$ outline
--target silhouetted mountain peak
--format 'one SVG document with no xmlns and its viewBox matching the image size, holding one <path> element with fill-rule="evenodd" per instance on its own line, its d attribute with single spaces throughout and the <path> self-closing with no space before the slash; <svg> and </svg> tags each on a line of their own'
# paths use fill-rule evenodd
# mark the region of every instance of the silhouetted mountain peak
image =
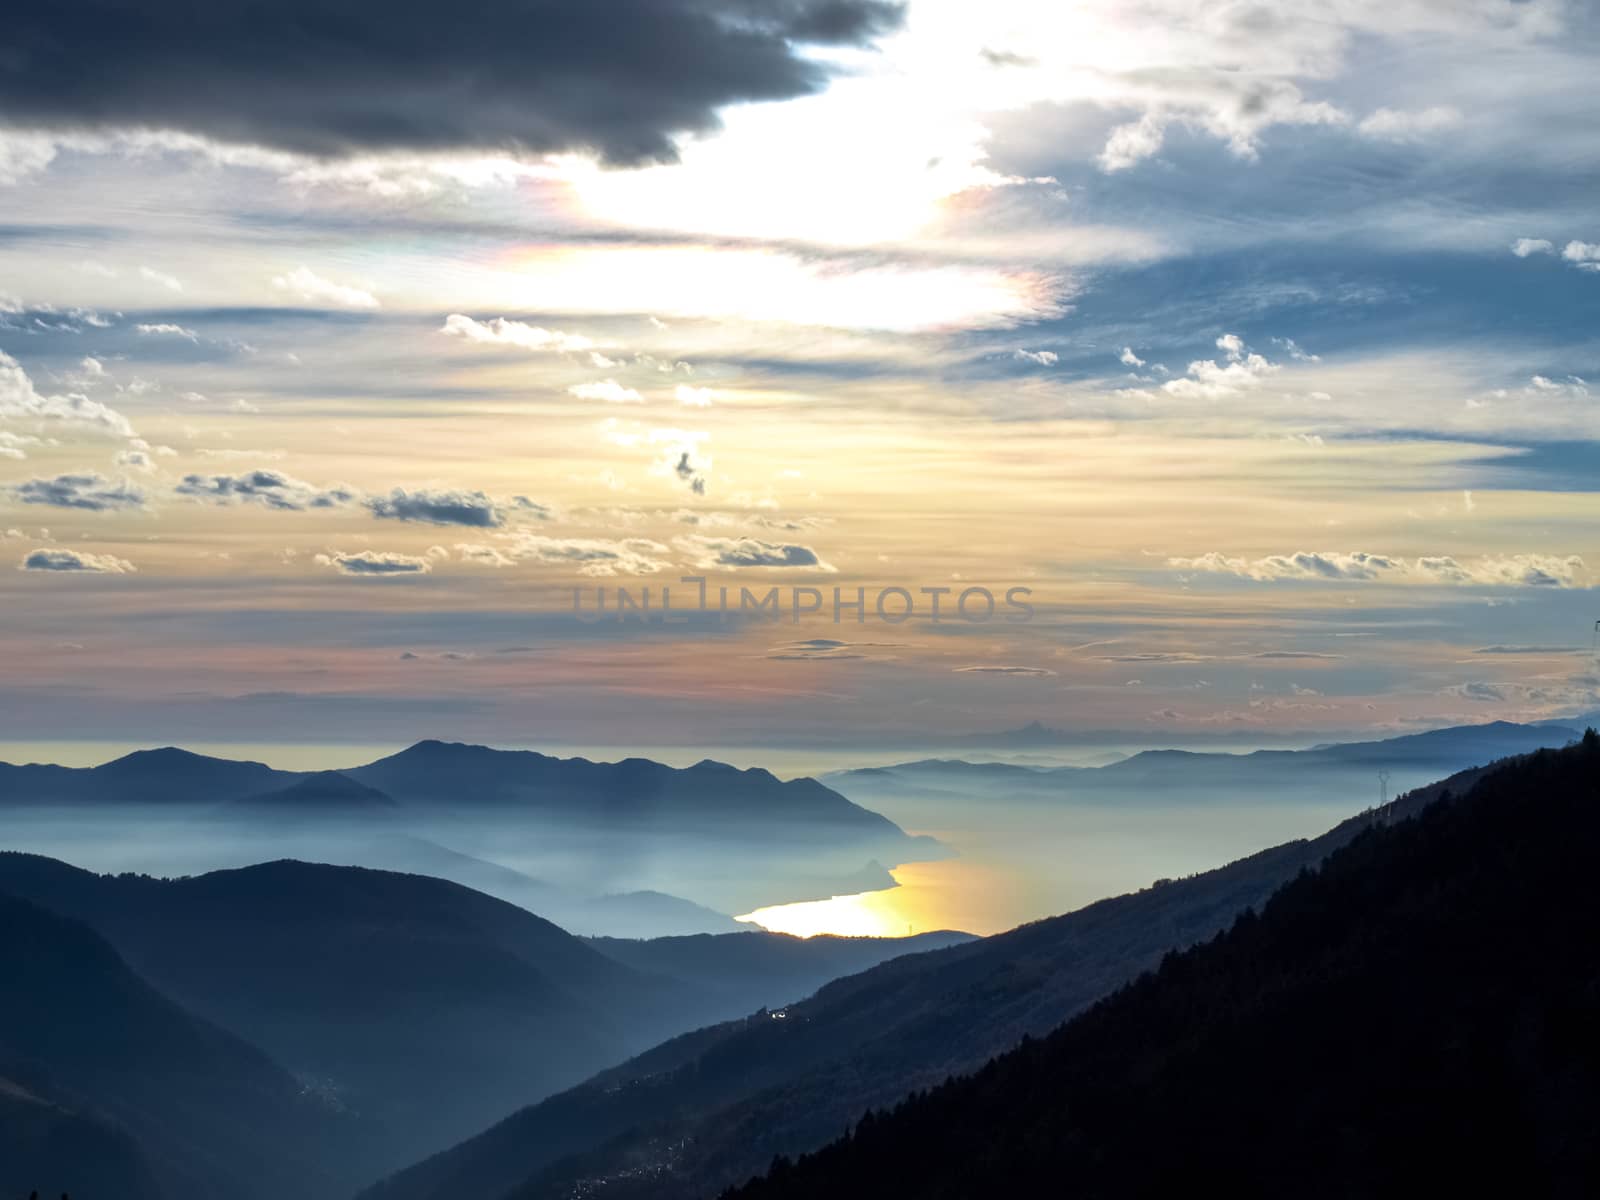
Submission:
<svg viewBox="0 0 1600 1200">
<path fill-rule="evenodd" d="M 1161 763 L 1179 763 L 1204 757 L 1208 758 L 1221 757 L 1217 754 L 1176 749 L 1154 749 L 1139 752 L 1116 762 L 1107 765 L 1103 770 L 1114 771 L 1122 768 Z"/>
<path fill-rule="evenodd" d="M 378 761 L 383 762 L 420 761 L 445 763 L 467 761 L 489 761 L 514 758 L 546 759 L 550 757 L 535 751 L 502 749 L 474 743 L 455 742 L 436 739 L 424 739 L 403 750 Z"/>
<path fill-rule="evenodd" d="M 271 769 L 260 763 L 222 759 L 200 754 L 174 746 L 135 751 L 101 765 L 95 770 L 111 774 L 160 774 L 197 770 L 253 768 L 263 770 Z"/>
</svg>

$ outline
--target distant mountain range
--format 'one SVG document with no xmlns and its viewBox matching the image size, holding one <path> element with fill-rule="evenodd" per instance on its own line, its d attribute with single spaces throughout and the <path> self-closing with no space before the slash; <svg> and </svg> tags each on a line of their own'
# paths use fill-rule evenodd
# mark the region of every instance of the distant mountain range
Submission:
<svg viewBox="0 0 1600 1200">
<path fill-rule="evenodd" d="M 1372 817 L 1351 818 L 1316 840 L 1291 842 L 1204 874 L 1161 884 L 983 940 L 899 959 L 830 984 L 800 1004 L 685 1035 L 510 1117 L 482 1134 L 373 1187 L 362 1200 L 448 1200 L 463 1195 L 557 1200 L 598 1190 L 618 1200 L 699 1200 L 765 1169 L 774 1156 L 812 1150 L 846 1130 L 863 1112 L 978 1067 L 1025 1036 L 1038 1036 L 1160 962 L 1163 955 L 1215 935 L 1243 911 L 1371 826 Z M 1446 785 L 1436 783 L 1393 802 L 1391 816 L 1410 814 L 1436 799 Z M 1473 769 L 1448 783 L 1459 792 L 1481 773 Z"/>
<path fill-rule="evenodd" d="M 827 842 L 842 838 L 877 840 L 904 850 L 905 835 L 888 819 L 860 808 L 810 778 L 782 781 L 759 767 L 743 770 L 707 759 L 683 770 L 636 757 L 612 764 L 557 758 L 530 751 L 504 751 L 478 746 L 425 740 L 393 756 L 342 773 L 412 806 L 449 806 L 452 810 L 506 808 L 579 822 L 603 822 L 612 829 L 642 828 L 670 832 L 706 831 L 722 839 L 748 835 L 764 840 L 781 828 L 785 836 Z"/>
<path fill-rule="evenodd" d="M 608 829 L 679 834 L 701 832 L 724 838 L 783 836 L 826 844 L 846 838 L 906 850 L 915 842 L 884 817 L 862 809 L 810 778 L 782 781 L 762 769 L 741 770 L 709 759 L 682 770 L 635 757 L 613 764 L 426 740 L 392 756 L 346 770 L 300 773 L 279 771 L 259 763 L 213 758 L 174 748 L 139 751 L 93 768 L 0 764 L 0 805 L 27 806 L 67 803 L 201 807 L 243 802 L 265 809 L 405 808 L 475 814 L 487 809 L 578 824 L 603 823 Z"/>
<path fill-rule="evenodd" d="M 766 1177 L 732 1193 L 729 1200 L 878 1199 L 886 1190 L 931 1200 L 1066 1193 L 1096 1197 L 1218 1193 L 1244 1196 L 1587 1195 L 1600 1173 L 1600 1049 L 1591 1019 L 1600 982 L 1600 946 L 1589 914 L 1599 911 L 1600 739 L 1591 733 L 1583 745 L 1531 757 L 1488 773 L 1466 792 L 1412 817 L 1372 829 L 1208 943 L 1164 960 L 1160 968 L 1047 1037 L 857 1124 L 850 1135 L 799 1161 L 777 1160 Z M 642 1194 L 625 1185 L 607 1196 Z"/>
<path fill-rule="evenodd" d="M 93 768 L 0 764 L 0 820 L 25 821 L 23 837 L 53 831 L 64 846 L 93 840 L 135 855 L 138 868 L 164 874 L 286 857 L 432 874 L 502 897 L 585 934 L 635 936 L 723 932 L 739 928 L 727 913 L 894 884 L 880 866 L 874 884 L 857 886 L 865 864 L 941 858 L 948 852 L 931 838 L 909 836 L 892 822 L 810 779 L 781 781 L 764 770 L 741 770 L 708 760 L 681 770 L 642 759 L 605 763 L 431 741 L 347 771 L 295 773 L 168 748 L 138 752 Z M 678 883 L 696 894 L 679 896 Z"/>
<path fill-rule="evenodd" d="M 135 752 L 93 768 L 73 768 L 44 764 L 13 765 L 0 763 L 0 804 L 19 806 L 58 803 L 144 805 L 208 805 L 263 794 L 291 786 L 305 777 L 301 774 L 278 771 L 260 763 L 213 758 L 170 747 Z"/>
<path fill-rule="evenodd" d="M 1558 748 L 1580 736 L 1583 725 L 1491 723 L 1454 727 L 1374 741 L 1328 745 L 1299 750 L 1260 750 L 1243 754 L 1165 750 L 1144 751 L 1101 767 L 1038 767 L 936 758 L 892 766 L 837 772 L 822 777 L 831 786 L 862 803 L 896 806 L 903 814 L 950 803 L 1008 800 L 1057 804 L 1165 804 L 1281 802 L 1287 800 L 1343 803 L 1353 808 L 1379 801 L 1378 770 L 1387 771 L 1390 796 L 1473 766 L 1542 748 Z"/>
<path fill-rule="evenodd" d="M 1087 747 L 1150 743 L 1150 730 L 1094 730 L 1053 728 L 1036 719 L 1022 726 L 1001 730 L 963 734 L 941 739 L 941 745 L 952 748 L 984 750 L 1037 749 L 1060 748 L 1070 746 Z M 1181 740 L 1190 745 L 1237 745 L 1246 734 L 1185 730 Z M 1600 710 L 1567 718 L 1556 718 L 1532 724 L 1560 725 L 1582 729 L 1600 723 Z M 1262 734 L 1257 731 L 1249 734 L 1260 746 Z M 1289 741 L 1295 734 L 1278 735 L 1279 740 Z"/>
</svg>

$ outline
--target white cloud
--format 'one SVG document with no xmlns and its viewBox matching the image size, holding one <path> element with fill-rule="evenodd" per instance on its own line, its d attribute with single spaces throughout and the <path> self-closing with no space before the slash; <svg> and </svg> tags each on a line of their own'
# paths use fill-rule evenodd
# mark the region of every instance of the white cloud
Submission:
<svg viewBox="0 0 1600 1200">
<path fill-rule="evenodd" d="M 1586 381 L 1576 376 L 1571 376 L 1563 380 L 1554 380 L 1542 375 L 1535 374 L 1530 378 L 1530 382 L 1524 393 L 1532 395 L 1543 394 L 1554 394 L 1578 398 L 1587 398 L 1590 393 Z"/>
<path fill-rule="evenodd" d="M 14 185 L 48 167 L 57 155 L 56 141 L 48 135 L 11 131 L 0 131 L 0 185 Z"/>
<path fill-rule="evenodd" d="M 1368 553 L 1306 552 L 1249 559 L 1212 552 L 1201 556 L 1168 558 L 1169 567 L 1231 575 L 1260 581 L 1301 580 L 1309 581 L 1422 583 L 1488 586 L 1574 588 L 1583 586 L 1585 564 L 1581 558 L 1526 554 L 1484 557 L 1464 563 L 1451 556 L 1422 556 L 1412 560 Z"/>
<path fill-rule="evenodd" d="M 474 343 L 506 346 L 538 352 L 579 352 L 589 350 L 596 344 L 585 336 L 552 330 L 500 317 L 482 323 L 461 313 L 448 315 L 440 329 L 440 333 Z"/>
<path fill-rule="evenodd" d="M 1036 351 L 1030 351 L 1026 349 L 1018 348 L 1014 352 L 1016 358 L 1039 365 L 1048 366 L 1057 364 L 1059 360 L 1058 354 L 1050 350 Z"/>
<path fill-rule="evenodd" d="M 1293 338 L 1272 338 L 1274 342 L 1284 347 L 1292 360 L 1300 362 L 1317 363 L 1321 361 L 1320 355 L 1310 353 L 1297 344 Z"/>
<path fill-rule="evenodd" d="M 1548 254 L 1554 252 L 1554 246 L 1549 240 L 1537 238 L 1521 237 L 1511 244 L 1511 252 L 1519 258 L 1526 258 L 1536 254 Z"/>
<path fill-rule="evenodd" d="M 77 393 L 41 395 L 19 363 L 7 353 L 0 351 L 0 418 L 48 420 L 95 427 L 118 436 L 133 437 L 134 430 L 127 418 L 104 404 Z"/>
<path fill-rule="evenodd" d="M 1166 69 L 1127 80 L 1132 86 L 1132 101 L 1148 107 L 1141 117 L 1113 128 L 1097 162 L 1106 173 L 1127 170 L 1160 152 L 1168 129 L 1175 125 L 1212 136 L 1224 142 L 1236 157 L 1251 162 L 1258 157 L 1260 135 L 1274 125 L 1344 125 L 1350 118 L 1330 102 L 1307 100 L 1298 86 L 1283 78 L 1251 77 L 1229 70 Z"/>
<path fill-rule="evenodd" d="M 519 562 L 572 567 L 581 575 L 596 577 L 655 574 L 671 564 L 659 555 L 667 554 L 667 547 L 650 539 L 640 538 L 616 540 L 589 538 L 558 538 L 533 534 L 525 534 L 496 546 L 473 544 L 458 546 L 466 560 L 483 565 L 500 567 Z"/>
<path fill-rule="evenodd" d="M 710 388 L 679 384 L 674 391 L 674 395 L 679 404 L 689 407 L 710 407 L 713 402 L 714 392 Z"/>
<path fill-rule="evenodd" d="M 1104 171 L 1114 172 L 1128 169 L 1159 152 L 1164 142 L 1167 119 L 1159 113 L 1150 112 L 1135 121 L 1122 124 L 1112 130 L 1098 158 L 1099 164 Z"/>
<path fill-rule="evenodd" d="M 174 276 L 147 266 L 140 266 L 139 275 L 145 280 L 156 284 L 170 291 L 180 292 L 184 290 L 182 282 Z"/>
<path fill-rule="evenodd" d="M 1600 243 L 1590 243 L 1574 240 L 1568 242 L 1562 252 L 1562 258 L 1582 270 L 1600 273 Z"/>
<path fill-rule="evenodd" d="M 42 439 L 29 435 L 24 435 L 0 430 L 0 458 L 22 460 L 27 458 L 27 454 L 24 448 L 38 445 Z"/>
<path fill-rule="evenodd" d="M 461 561 L 478 565 L 497 567 L 506 567 L 515 565 L 516 559 L 495 546 L 478 543 L 457 543 L 455 549 Z"/>
<path fill-rule="evenodd" d="M 1119 360 L 1122 364 L 1135 368 L 1142 368 L 1146 365 L 1146 361 L 1138 356 L 1131 347 L 1125 347 L 1120 351 Z"/>
<path fill-rule="evenodd" d="M 301 266 L 290 272 L 274 277 L 271 282 L 274 288 L 286 292 L 307 303 L 326 304 L 353 309 L 374 309 L 380 307 L 380 301 L 369 292 L 356 287 L 339 284 L 321 277 L 305 266 Z"/>
<path fill-rule="evenodd" d="M 174 336 L 197 342 L 199 338 L 198 333 L 194 330 L 175 323 L 156 323 L 154 324 L 139 324 L 135 327 L 138 334 L 146 336 Z"/>
<path fill-rule="evenodd" d="M 1261 355 L 1250 351 L 1238 335 L 1229 333 L 1216 338 L 1216 346 L 1224 352 L 1225 361 L 1199 360 L 1190 363 L 1186 378 L 1171 380 L 1161 386 L 1170 395 L 1190 398 L 1219 399 L 1259 388 L 1282 368 Z"/>
<path fill-rule="evenodd" d="M 1576 556 L 1563 557 L 1524 554 L 1480 559 L 1465 565 L 1450 557 L 1419 558 L 1415 564 L 1418 572 L 1446 583 L 1494 586 L 1566 588 L 1581 587 L 1585 569 L 1584 561 Z"/>
<path fill-rule="evenodd" d="M 1436 106 L 1414 111 L 1379 108 L 1361 121 L 1358 127 L 1359 132 L 1367 137 L 1394 142 L 1409 142 L 1421 140 L 1433 134 L 1462 125 L 1463 118 L 1460 111 L 1450 106 Z"/>
<path fill-rule="evenodd" d="M 1253 560 L 1233 558 L 1213 552 L 1195 558 L 1170 558 L 1168 564 L 1176 568 L 1230 574 L 1258 580 L 1296 579 L 1353 580 L 1373 580 L 1390 573 L 1405 570 L 1402 560 L 1364 553 L 1302 552 L 1286 555 L 1275 555 Z"/>
<path fill-rule="evenodd" d="M 574 385 L 567 389 L 570 394 L 581 399 L 602 401 L 613 403 L 639 403 L 643 401 L 643 397 L 637 390 L 622 386 L 612 379 Z"/>
<path fill-rule="evenodd" d="M 1556 379 L 1536 374 L 1531 376 L 1527 385 L 1517 389 L 1497 389 L 1466 400 L 1466 408 L 1479 410 L 1498 405 L 1508 408 L 1515 407 L 1525 416 L 1544 411 L 1559 411 L 1563 405 L 1587 408 L 1592 393 L 1586 380 L 1577 376 Z"/>
</svg>

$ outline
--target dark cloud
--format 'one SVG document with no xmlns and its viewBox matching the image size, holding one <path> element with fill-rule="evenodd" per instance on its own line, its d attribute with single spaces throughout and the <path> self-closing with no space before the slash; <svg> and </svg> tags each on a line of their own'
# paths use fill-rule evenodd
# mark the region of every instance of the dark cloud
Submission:
<svg viewBox="0 0 1600 1200">
<path fill-rule="evenodd" d="M 800 661 L 811 662 L 856 661 L 868 659 L 867 655 L 858 653 L 841 651 L 842 652 L 817 653 L 795 652 L 791 653 L 777 652 L 766 655 L 767 659 L 775 661 Z"/>
<path fill-rule="evenodd" d="M 997 50 L 985 47 L 979 50 L 979 55 L 988 65 L 996 67 L 1027 67 L 1037 65 L 1038 60 L 1032 57 L 1005 50 Z"/>
<path fill-rule="evenodd" d="M 1573 646 L 1507 645 L 1493 645 L 1475 649 L 1472 653 L 1484 655 L 1565 655 L 1583 653 L 1582 648 Z"/>
<path fill-rule="evenodd" d="M 885 642 L 861 642 L 853 643 L 831 638 L 814 638 L 787 643 L 776 647 L 765 656 L 770 660 L 781 661 L 838 661 L 865 660 L 873 657 L 863 651 L 869 649 L 902 647 L 905 643 Z"/>
<path fill-rule="evenodd" d="M 859 45 L 900 22 L 901 5 L 880 0 L 539 0 L 445 8 L 414 0 L 283 0 L 267 7 L 244 0 L 215 0 L 198 6 L 178 0 L 60 0 L 7 12 L 0 109 L 17 126 L 79 130 L 112 127 L 169 129 L 321 156 L 394 149 L 593 150 L 615 164 L 671 160 L 674 134 L 713 131 L 719 107 L 737 102 L 785 99 L 818 91 L 830 69 L 801 51 L 806 44 Z"/>
<path fill-rule="evenodd" d="M 1057 673 L 1045 668 L 1022 666 L 969 666 L 954 669 L 954 673 L 973 674 L 984 674 L 1017 677 L 1052 677 Z"/>
<path fill-rule="evenodd" d="M 136 569 L 128 561 L 109 555 L 99 555 L 62 548 L 32 550 L 22 561 L 18 569 L 29 571 L 76 573 L 117 574 L 131 573 Z"/>
<path fill-rule="evenodd" d="M 704 568 L 775 568 L 806 567 L 832 572 L 832 567 L 822 561 L 814 549 L 796 544 L 776 544 L 749 537 L 725 538 L 690 536 L 678 539 L 675 544 L 693 556 L 697 566 Z"/>
<path fill-rule="evenodd" d="M 356 498 L 353 491 L 339 486 L 323 489 L 273 470 L 261 469 L 234 475 L 187 475 L 175 489 L 177 494 L 220 504 L 255 502 L 276 510 L 298 511 L 339 507 L 350 503 Z"/>
<path fill-rule="evenodd" d="M 674 468 L 676 475 L 689 486 L 696 495 L 704 495 L 706 490 L 706 481 L 704 476 L 693 462 L 689 451 L 683 451 L 680 456 Z"/>
<path fill-rule="evenodd" d="M 1511 691 L 1505 686 L 1487 682 L 1476 681 L 1453 686 L 1445 689 L 1445 693 L 1469 700 L 1481 702 L 1505 702 L 1511 698 Z"/>
<path fill-rule="evenodd" d="M 22 503 L 39 504 L 97 512 L 142 509 L 145 504 L 145 494 L 125 481 L 115 483 L 95 473 L 61 475 L 51 479 L 36 478 L 14 486 L 12 491 Z"/>
<path fill-rule="evenodd" d="M 495 528 L 504 524 L 504 514 L 497 504 L 482 492 L 440 491 L 413 491 L 397 488 L 388 495 L 370 497 L 364 503 L 377 518 L 442 525 L 454 525 L 481 528 Z M 539 508 L 523 500 L 519 507 Z"/>
<path fill-rule="evenodd" d="M 534 519 L 541 520 L 551 520 L 555 514 L 550 506 L 533 501 L 525 496 L 519 495 L 512 498 L 513 506 L 520 512 Z"/>
<path fill-rule="evenodd" d="M 1107 656 L 1100 656 L 1100 661 L 1130 664 L 1147 664 L 1190 665 L 1214 661 L 1214 656 L 1203 655 L 1186 652 L 1143 652 L 1123 655 Z"/>
<path fill-rule="evenodd" d="M 362 551 L 358 553 L 338 553 L 317 555 L 315 561 L 320 565 L 332 567 L 345 575 L 372 577 L 383 577 L 426 574 L 432 569 L 432 561 L 428 558 L 385 552 Z"/>
</svg>

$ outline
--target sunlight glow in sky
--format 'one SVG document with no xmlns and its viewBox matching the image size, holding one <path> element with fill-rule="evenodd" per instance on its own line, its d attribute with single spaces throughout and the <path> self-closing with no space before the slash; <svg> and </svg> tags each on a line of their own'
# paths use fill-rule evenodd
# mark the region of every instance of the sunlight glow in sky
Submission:
<svg viewBox="0 0 1600 1200">
<path fill-rule="evenodd" d="M 497 93 L 484 99 L 375 76 L 362 104 L 395 109 L 322 139 L 346 95 L 343 78 L 263 115 L 246 86 L 163 108 L 177 82 L 107 98 L 97 112 L 146 112 L 133 125 L 64 107 L 0 129 L 0 596 L 8 737 L 137 741 L 186 727 L 200 740 L 695 742 L 919 743 L 1028 722 L 1138 736 L 1328 734 L 1569 713 L 1600 704 L 1600 680 L 1575 646 L 1592 626 L 1600 508 L 1594 120 L 1592 7 L 1555 0 L 1304 0 L 1276 5 L 913 0 L 900 24 L 820 45 L 779 37 L 773 61 L 832 69 L 760 102 L 681 91 L 737 75 L 743 60 L 704 38 L 705 71 L 606 77 L 593 86 L 652 100 L 631 114 Z M 1029 625 L 701 623 L 633 630 L 571 621 L 572 587 L 666 585 L 688 574 L 731 587 L 1031 586 L 1038 615 Z M 415 140 L 368 139 L 359 130 L 420 123 Z"/>
</svg>

